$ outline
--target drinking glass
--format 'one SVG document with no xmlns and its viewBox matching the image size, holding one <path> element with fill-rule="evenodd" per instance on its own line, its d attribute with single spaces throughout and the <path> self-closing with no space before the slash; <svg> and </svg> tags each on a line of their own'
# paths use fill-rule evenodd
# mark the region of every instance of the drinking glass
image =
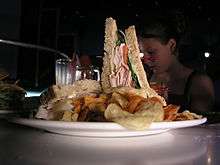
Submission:
<svg viewBox="0 0 220 165">
<path fill-rule="evenodd" d="M 81 66 L 77 65 L 75 70 L 74 81 L 86 79 L 90 79 L 100 81 L 100 72 L 98 68 L 91 65 L 92 66 Z"/>
<path fill-rule="evenodd" d="M 56 60 L 55 73 L 56 71 L 56 85 L 65 85 L 72 84 L 74 80 L 74 70 L 72 66 L 71 60 L 67 59 L 60 59 Z"/>
<path fill-rule="evenodd" d="M 163 82 L 159 82 L 151 81 L 150 84 L 151 89 L 152 88 L 161 96 L 167 101 L 168 101 L 168 88 L 167 83 Z"/>
</svg>

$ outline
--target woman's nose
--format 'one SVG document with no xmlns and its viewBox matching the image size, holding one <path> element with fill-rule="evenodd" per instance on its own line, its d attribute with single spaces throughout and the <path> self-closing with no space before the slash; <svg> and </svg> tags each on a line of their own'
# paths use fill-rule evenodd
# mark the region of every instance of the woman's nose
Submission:
<svg viewBox="0 0 220 165">
<path fill-rule="evenodd" d="M 143 63 L 147 64 L 149 61 L 149 56 L 145 55 L 144 55 L 142 60 L 143 62 Z"/>
</svg>

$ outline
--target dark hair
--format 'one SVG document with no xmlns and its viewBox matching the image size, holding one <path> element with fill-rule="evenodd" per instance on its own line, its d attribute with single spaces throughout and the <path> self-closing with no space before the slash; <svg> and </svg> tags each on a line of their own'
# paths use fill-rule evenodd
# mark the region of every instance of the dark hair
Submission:
<svg viewBox="0 0 220 165">
<path fill-rule="evenodd" d="M 158 15 L 154 15 L 150 14 L 146 17 L 143 17 L 142 20 L 140 20 L 137 26 L 137 33 L 139 37 L 144 38 L 157 38 L 161 43 L 165 44 L 172 38 L 176 40 L 176 46 L 178 49 L 180 39 L 185 30 L 183 19 L 181 20 L 178 14 L 161 14 L 161 13 Z"/>
</svg>

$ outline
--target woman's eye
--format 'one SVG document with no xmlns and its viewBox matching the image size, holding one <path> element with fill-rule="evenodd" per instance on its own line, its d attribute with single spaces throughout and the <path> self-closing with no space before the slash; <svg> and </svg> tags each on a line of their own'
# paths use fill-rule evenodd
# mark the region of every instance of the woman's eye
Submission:
<svg viewBox="0 0 220 165">
<path fill-rule="evenodd" d="M 147 51 L 146 53 L 149 55 L 155 55 L 155 51 Z"/>
<path fill-rule="evenodd" d="M 155 53 L 152 51 L 148 51 L 148 55 L 149 54 L 151 55 Z"/>
</svg>

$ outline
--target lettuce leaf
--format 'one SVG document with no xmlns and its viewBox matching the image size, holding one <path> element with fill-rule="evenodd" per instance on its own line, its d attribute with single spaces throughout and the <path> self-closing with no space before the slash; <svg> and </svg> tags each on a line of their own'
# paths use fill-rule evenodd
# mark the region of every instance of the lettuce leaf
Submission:
<svg viewBox="0 0 220 165">
<path fill-rule="evenodd" d="M 135 88 L 140 89 L 141 88 L 140 84 L 138 80 L 138 78 L 132 67 L 130 60 L 128 58 L 128 66 L 131 72 L 131 76 L 133 81 L 134 81 L 135 85 Z"/>
</svg>

